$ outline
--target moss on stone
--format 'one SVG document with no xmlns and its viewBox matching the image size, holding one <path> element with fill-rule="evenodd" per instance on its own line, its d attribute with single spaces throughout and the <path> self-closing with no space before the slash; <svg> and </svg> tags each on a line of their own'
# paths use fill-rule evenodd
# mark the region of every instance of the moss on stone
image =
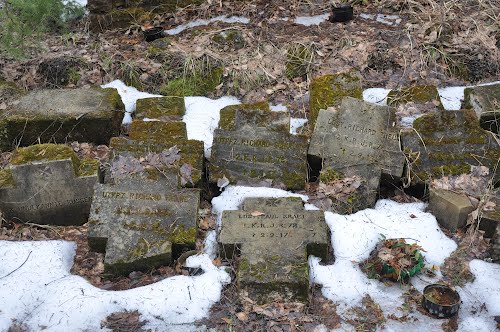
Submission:
<svg viewBox="0 0 500 332">
<path fill-rule="evenodd" d="M 11 161 L 11 165 L 19 165 L 26 164 L 38 161 L 45 161 L 49 160 L 52 161 L 57 160 L 72 159 L 75 175 L 80 177 L 96 175 L 99 170 L 99 161 L 92 159 L 79 159 L 78 157 L 71 147 L 65 145 L 47 144 L 37 144 L 39 145 L 34 145 L 24 148 L 20 148 L 14 151 Z"/>
<path fill-rule="evenodd" d="M 318 77 L 311 82 L 310 91 L 310 104 L 309 123 L 313 129 L 320 110 L 330 107 L 340 105 L 342 98 L 348 96 L 355 98 L 362 99 L 363 87 L 362 89 L 361 75 L 357 72 L 349 72 L 345 73 L 340 73 Z"/>
<path fill-rule="evenodd" d="M 12 187 L 15 185 L 14 180 L 12 173 L 12 171 L 8 169 L 0 169 L 0 188 L 11 187 Z"/>
<path fill-rule="evenodd" d="M 259 102 L 248 104 L 229 105 L 220 110 L 220 115 L 219 128 L 226 130 L 234 130 L 236 123 L 236 115 L 238 111 L 245 111 L 260 110 L 266 112 L 271 112 L 269 105 L 270 104 L 266 101 Z"/>
<path fill-rule="evenodd" d="M 344 178 L 344 175 L 340 172 L 334 169 L 330 168 L 326 168 L 320 172 L 320 181 L 326 184 L 330 183 L 337 180 Z"/>
<path fill-rule="evenodd" d="M 221 47 L 229 47 L 237 50 L 243 48 L 245 44 L 245 41 L 240 30 L 234 29 L 230 29 L 221 32 L 217 34 L 212 37 L 212 41 L 217 44 Z"/>
<path fill-rule="evenodd" d="M 428 85 L 416 85 L 414 86 L 406 87 L 399 90 L 391 90 L 387 97 L 387 104 L 391 106 L 397 106 L 401 104 L 405 104 L 410 102 L 419 103 L 424 103 L 436 101 L 438 102 L 438 107 L 443 109 L 440 97 L 436 86 Z"/>
<path fill-rule="evenodd" d="M 170 139 L 174 139 L 187 138 L 186 124 L 183 122 L 172 122 L 150 121 L 133 121 L 131 125 L 129 134 L 130 138 L 135 139 L 148 139 L 153 140 L 159 142 Z"/>
<path fill-rule="evenodd" d="M 136 118 L 145 118 L 158 119 L 164 117 L 168 117 L 173 119 L 177 117 L 177 121 L 180 121 L 186 110 L 183 97 L 173 97 L 151 98 L 139 99 L 137 102 L 135 114 Z"/>
</svg>

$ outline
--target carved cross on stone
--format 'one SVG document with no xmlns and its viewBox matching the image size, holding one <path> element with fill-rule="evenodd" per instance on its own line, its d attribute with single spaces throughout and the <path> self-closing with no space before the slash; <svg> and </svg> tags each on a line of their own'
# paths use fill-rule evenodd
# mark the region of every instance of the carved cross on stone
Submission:
<svg viewBox="0 0 500 332">
<path fill-rule="evenodd" d="M 88 234 L 90 246 L 92 250 L 105 253 L 105 271 L 117 275 L 123 275 L 136 270 L 146 271 L 152 268 L 169 264 L 186 248 L 194 248 L 196 239 L 200 191 L 196 189 L 172 189 L 173 183 L 178 183 L 178 179 L 161 178 L 154 182 L 132 177 L 113 184 L 96 184 L 94 195 L 92 203 Z"/>
<path fill-rule="evenodd" d="M 4 183 L 0 191 L 0 208 L 7 219 L 40 224 L 65 225 L 81 225 L 86 222 L 89 214 L 94 183 L 98 183 L 98 168 L 92 174 L 83 176 L 76 176 L 73 161 L 69 159 L 45 161 L 12 166 L 8 171 L 12 177 L 10 183 Z"/>
<path fill-rule="evenodd" d="M 323 211 L 305 211 L 301 198 L 248 198 L 244 201 L 242 211 L 224 211 L 222 217 L 222 224 L 219 235 L 220 249 L 220 255 L 224 258 L 241 257 L 237 274 L 237 282 L 240 291 L 247 292 L 249 297 L 260 303 L 267 303 L 279 298 L 289 301 L 298 301 L 307 302 L 309 285 L 308 255 L 313 255 L 326 260 L 329 255 L 330 241 L 329 230 L 324 219 Z"/>
</svg>

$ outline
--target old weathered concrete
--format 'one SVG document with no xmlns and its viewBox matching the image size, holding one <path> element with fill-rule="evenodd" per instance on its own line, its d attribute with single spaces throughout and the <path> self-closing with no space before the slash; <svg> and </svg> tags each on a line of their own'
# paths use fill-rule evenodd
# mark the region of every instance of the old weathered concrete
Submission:
<svg viewBox="0 0 500 332">
<path fill-rule="evenodd" d="M 12 163 L 9 167 L 0 171 L 0 208 L 6 220 L 14 220 L 39 224 L 66 225 L 81 225 L 87 222 L 94 185 L 99 181 L 99 163 L 95 160 L 80 160 L 69 146 L 61 145 L 44 144 L 19 149 L 14 152 Z"/>
<path fill-rule="evenodd" d="M 34 91 L 20 98 L 18 103 L 12 106 L 0 114 L 0 151 L 7 151 L 16 146 L 25 146 L 37 143 L 63 143 L 77 141 L 99 144 L 108 144 L 111 137 L 118 135 L 123 115 L 124 107 L 120 97 L 115 89 L 103 89 L 96 87 L 89 89 L 46 90 Z"/>
<path fill-rule="evenodd" d="M 94 193 L 89 221 L 88 240 L 92 250 L 105 253 L 105 272 L 117 275 L 125 275 L 133 271 L 146 271 L 159 266 L 169 264 L 179 255 L 183 248 L 194 248 L 197 231 L 198 212 L 200 193 L 199 189 L 179 189 L 171 184 L 179 182 L 168 178 L 160 178 L 153 182 L 145 181 L 135 177 L 131 177 L 114 184 L 96 184 Z"/>
<path fill-rule="evenodd" d="M 147 118 L 152 119 L 156 119 L 164 121 L 181 121 L 186 111 L 183 97 L 169 96 L 170 97 L 150 98 L 146 98 L 137 100 L 135 115 L 135 119 L 142 119 Z"/>
<path fill-rule="evenodd" d="M 323 211 L 304 211 L 303 204 L 300 198 L 246 198 L 240 211 L 224 211 L 218 240 L 220 244 L 220 255 L 224 258 L 230 259 L 238 255 L 241 257 L 237 274 L 237 281 L 240 294 L 245 294 L 259 303 L 269 303 L 278 298 L 288 301 L 308 302 L 309 279 L 307 258 L 311 254 L 326 260 L 330 254 L 329 247 L 330 239 L 329 230 L 325 222 Z"/>
<path fill-rule="evenodd" d="M 465 226 L 466 224 L 468 214 L 472 212 L 475 209 L 466 195 L 456 193 L 451 191 L 431 188 L 430 190 L 429 203 L 429 209 L 436 218 L 439 224 L 443 227 L 452 232 L 456 232 L 456 230 Z"/>
<path fill-rule="evenodd" d="M 490 238 L 494 238 L 500 223 L 500 190 L 495 190 L 488 195 L 488 200 L 490 203 L 486 208 L 481 211 L 479 225 L 479 229 L 485 232 L 483 237 Z"/>
<path fill-rule="evenodd" d="M 256 105 L 239 105 L 229 106 L 221 110 L 221 117 L 219 128 L 215 130 L 210 163 L 210 181 L 214 183 L 225 177 L 232 183 L 248 185 L 262 185 L 267 182 L 270 186 L 292 189 L 304 189 L 307 172 L 307 162 L 306 158 L 307 148 L 307 137 L 289 134 L 290 115 L 285 112 L 272 112 L 267 108 Z"/>
<path fill-rule="evenodd" d="M 471 107 L 475 112 L 480 121 L 480 124 L 482 128 L 493 132 L 497 134 L 499 133 L 500 123 L 500 84 L 493 84 L 495 85 L 479 86 L 472 88 L 466 88 L 464 92 L 465 97 L 464 101 L 465 103 L 465 107 Z"/>
</svg>

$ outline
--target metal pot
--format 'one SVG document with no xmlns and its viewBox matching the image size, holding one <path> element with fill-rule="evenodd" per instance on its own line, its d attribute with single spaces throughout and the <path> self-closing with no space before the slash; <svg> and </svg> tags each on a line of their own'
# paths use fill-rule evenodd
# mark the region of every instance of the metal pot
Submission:
<svg viewBox="0 0 500 332">
<path fill-rule="evenodd" d="M 439 284 L 432 284 L 425 287 L 423 292 L 423 296 L 422 305 L 429 313 L 438 318 L 445 318 L 450 317 L 458 313 L 459 308 L 461 302 L 459 294 L 455 290 L 448 286 Z"/>
</svg>

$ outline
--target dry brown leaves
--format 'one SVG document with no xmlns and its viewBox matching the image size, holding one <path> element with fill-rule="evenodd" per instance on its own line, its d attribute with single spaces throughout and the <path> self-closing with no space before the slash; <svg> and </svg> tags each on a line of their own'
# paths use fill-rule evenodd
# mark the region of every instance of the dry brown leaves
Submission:
<svg viewBox="0 0 500 332">
<path fill-rule="evenodd" d="M 104 319 L 101 323 L 101 328 L 105 328 L 109 329 L 114 332 L 150 332 L 150 329 L 146 330 L 142 328 L 148 321 L 140 321 L 140 314 L 137 310 L 135 311 L 129 311 L 117 312 L 113 313 Z"/>
</svg>

